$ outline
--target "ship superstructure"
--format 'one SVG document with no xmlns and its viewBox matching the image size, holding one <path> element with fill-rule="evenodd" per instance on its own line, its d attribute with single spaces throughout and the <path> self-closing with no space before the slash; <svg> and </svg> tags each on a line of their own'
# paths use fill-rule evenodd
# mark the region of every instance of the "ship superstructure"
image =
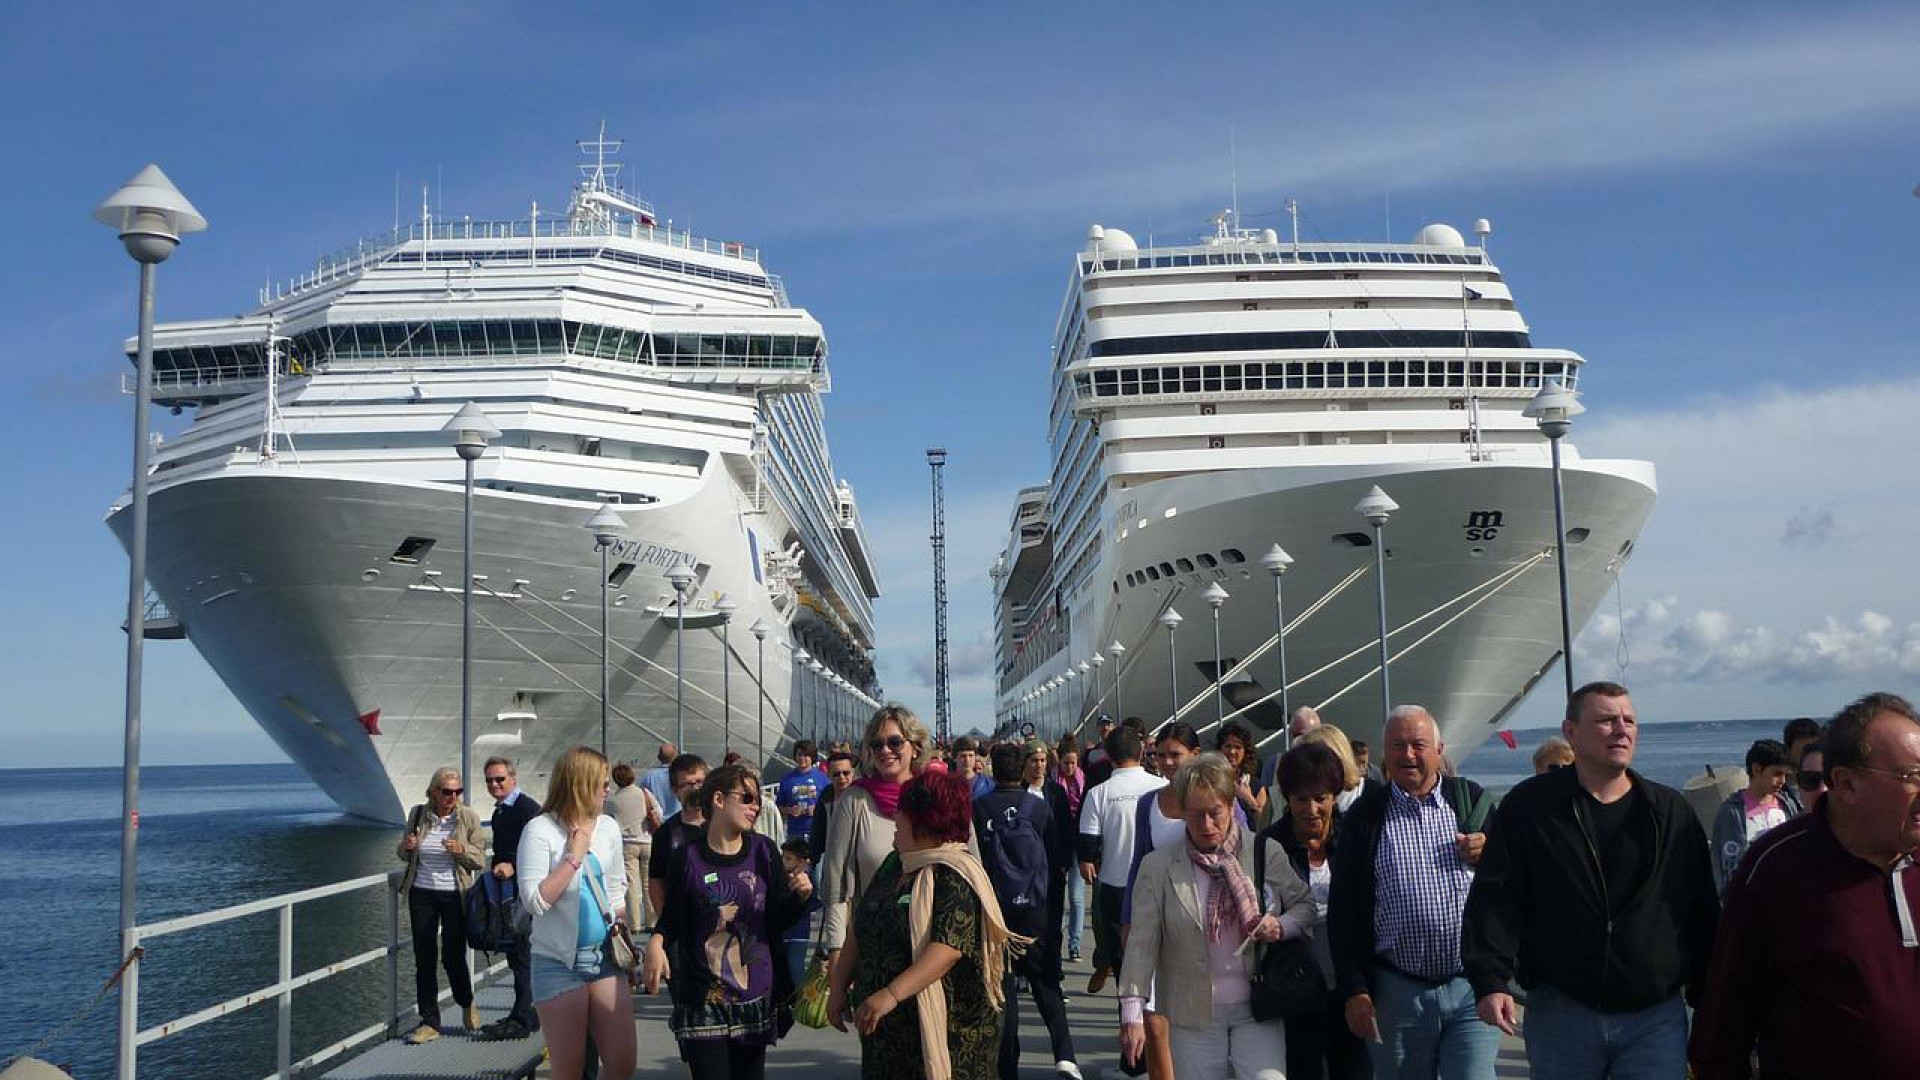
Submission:
<svg viewBox="0 0 1920 1080">
<path fill-rule="evenodd" d="M 1095 225 L 1074 260 L 1051 351 L 1050 483 L 1019 492 L 1005 549 L 994 566 L 999 720 L 1057 735 L 1102 712 L 1140 715 L 1151 728 L 1175 715 L 1208 730 L 1223 712 L 1269 733 L 1281 723 L 1274 581 L 1260 560 L 1277 543 L 1294 561 L 1284 577 L 1288 706 L 1313 705 L 1359 738 L 1376 739 L 1381 724 L 1372 535 L 1353 507 L 1376 484 L 1400 505 L 1385 532 L 1392 689 L 1397 700 L 1428 705 L 1456 759 L 1486 737 L 1560 654 L 1549 446 L 1522 409 L 1549 378 L 1576 389 L 1585 362 L 1568 349 L 1536 347 L 1477 221 L 1474 245 L 1447 224 L 1427 225 L 1407 244 L 1305 242 L 1238 226 L 1228 213 L 1196 244 L 1141 248 L 1126 231 Z M 1625 561 L 1656 499 L 1649 462 L 1585 459 L 1564 447 L 1570 589 L 1576 627 L 1588 618 Z M 1207 588 L 1216 582 L 1230 593 L 1219 609 L 1221 656 L 1216 668 Z M 1161 616 L 1171 609 L 1185 619 L 1169 635 Z"/>
<path fill-rule="evenodd" d="M 442 426 L 473 401 L 502 433 L 475 465 L 473 761 L 501 752 L 538 776 L 567 745 L 599 743 L 601 557 L 587 519 L 611 502 L 626 525 L 608 555 L 611 756 L 650 762 L 657 743 L 674 738 L 679 697 L 689 750 L 718 763 L 725 748 L 773 758 L 794 738 L 848 728 L 875 685 L 871 657 L 877 576 L 852 487 L 834 473 L 825 434 L 826 336 L 751 247 L 680 232 L 618 185 L 617 140 L 583 141 L 588 158 L 565 212 L 505 221 L 421 221 L 319 261 L 311 275 L 263 292 L 259 306 L 241 317 L 165 324 L 155 334 L 154 402 L 195 411 L 191 425 L 157 449 L 151 491 L 149 584 L 217 673 L 276 742 L 348 811 L 392 820 L 421 793 L 433 768 L 458 761 L 463 469 Z M 667 573 L 684 564 L 696 574 L 682 609 Z M 109 522 L 124 538 L 124 497 Z"/>
</svg>

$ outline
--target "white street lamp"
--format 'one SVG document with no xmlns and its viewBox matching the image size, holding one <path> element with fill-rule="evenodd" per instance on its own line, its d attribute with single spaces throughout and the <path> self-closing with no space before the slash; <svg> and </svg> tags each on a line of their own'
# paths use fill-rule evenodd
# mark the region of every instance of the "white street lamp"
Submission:
<svg viewBox="0 0 1920 1080">
<path fill-rule="evenodd" d="M 798 704 L 795 717 L 794 729 L 810 738 L 818 734 L 812 726 L 812 719 L 807 700 L 807 673 L 812 662 L 812 656 L 803 648 L 795 648 L 793 655 L 794 689 Z"/>
<path fill-rule="evenodd" d="M 609 628 L 608 605 L 609 579 L 608 561 L 610 550 L 627 527 L 612 503 L 602 505 L 584 526 L 593 533 L 600 559 L 600 747 L 603 756 L 609 756 L 609 702 L 610 698 L 609 667 Z"/>
<path fill-rule="evenodd" d="M 1216 726 L 1224 725 L 1224 693 L 1223 686 L 1224 676 L 1220 629 L 1220 609 L 1231 596 L 1216 580 L 1200 595 L 1212 610 L 1214 653 L 1214 685 L 1216 700 Z"/>
<path fill-rule="evenodd" d="M 730 640 L 729 631 L 731 618 L 738 605 L 724 594 L 715 604 L 715 610 L 720 615 L 721 649 L 723 664 L 723 757 L 730 748 L 731 731 L 730 676 Z"/>
<path fill-rule="evenodd" d="M 94 219 L 116 230 L 129 256 L 139 264 L 135 406 L 128 548 L 130 555 L 124 712 L 119 924 L 122 957 L 131 953 L 135 910 L 142 689 L 143 685 L 146 555 L 150 442 L 148 430 L 153 377 L 153 314 L 156 267 L 171 255 L 181 236 L 206 230 L 207 221 L 156 165 L 150 164 L 93 210 Z M 121 1080 L 131 1080 L 135 1070 L 138 1024 L 133 1008 L 135 997 L 124 984 L 118 998 L 117 1073 Z M 124 976 L 129 983 L 137 978 L 137 965 Z"/>
<path fill-rule="evenodd" d="M 1382 722 L 1392 709 L 1389 670 L 1388 622 L 1386 598 L 1384 529 L 1392 513 L 1398 509 L 1398 505 L 1377 485 L 1372 487 L 1354 508 L 1354 512 L 1366 520 L 1371 525 L 1375 560 L 1376 594 L 1379 635 L 1379 658 L 1382 706 Z"/>
<path fill-rule="evenodd" d="M 687 595 L 696 580 L 696 573 L 683 562 L 675 565 L 666 576 L 675 592 L 676 628 L 675 639 L 676 709 L 676 746 L 685 749 L 684 688 L 684 612 Z"/>
<path fill-rule="evenodd" d="M 1289 716 L 1285 632 L 1284 603 L 1282 580 L 1294 561 L 1279 544 L 1275 542 L 1261 560 L 1261 564 L 1273 578 L 1275 590 L 1276 650 L 1279 672 L 1278 703 L 1283 733 L 1283 747 L 1291 748 L 1290 726 L 1287 722 Z"/>
<path fill-rule="evenodd" d="M 461 691 L 461 744 L 459 760 L 463 785 L 463 803 L 471 805 L 472 795 L 470 784 L 472 639 L 472 599 L 474 535 L 473 518 L 475 462 L 501 433 L 479 406 L 469 400 L 443 427 L 441 432 L 453 436 L 453 445 L 463 464 L 463 549 Z"/>
<path fill-rule="evenodd" d="M 1115 667 L 1113 690 L 1114 694 L 1114 714 L 1116 722 L 1125 720 L 1125 713 L 1123 703 L 1123 683 L 1124 665 L 1121 660 L 1128 649 L 1116 639 L 1106 650 L 1113 660 Z"/>
<path fill-rule="evenodd" d="M 1574 392 L 1567 389 L 1560 379 L 1547 379 L 1521 414 L 1536 420 L 1539 430 L 1549 440 L 1550 451 L 1562 641 L 1562 663 L 1567 696 L 1570 701 L 1574 688 L 1571 647 L 1571 628 L 1561 455 L 1561 441 L 1570 430 L 1572 417 L 1586 411 Z"/>
<path fill-rule="evenodd" d="M 1156 620 L 1167 630 L 1169 654 L 1170 712 L 1167 720 L 1154 728 L 1155 734 L 1163 727 L 1177 718 L 1179 707 L 1178 676 L 1178 666 L 1176 640 L 1177 627 L 1184 620 L 1176 610 L 1170 607 Z"/>
<path fill-rule="evenodd" d="M 771 630 L 763 618 L 756 618 L 748 629 L 756 640 L 756 743 L 757 767 L 764 768 L 767 761 L 764 745 L 766 696 L 764 672 L 765 641 Z"/>
</svg>

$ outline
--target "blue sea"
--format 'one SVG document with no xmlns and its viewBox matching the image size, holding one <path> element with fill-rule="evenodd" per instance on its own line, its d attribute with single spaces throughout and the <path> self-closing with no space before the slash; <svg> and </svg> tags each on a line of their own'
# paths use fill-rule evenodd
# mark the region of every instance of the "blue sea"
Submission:
<svg viewBox="0 0 1920 1080">
<path fill-rule="evenodd" d="M 116 965 L 120 781 L 118 769 L 0 770 L 0 944 L 0 1064 L 24 1050 L 83 1006 Z M 147 923 L 392 869 L 394 830 L 340 814 L 294 765 L 158 767 L 143 770 L 138 918 Z M 142 1028 L 272 983 L 274 979 L 276 919 L 264 915 L 154 942 L 142 967 Z M 158 1078 L 255 1078 L 273 1070 L 274 1011 L 270 1003 L 143 1048 L 140 1075 Z M 1739 763 L 1753 739 L 1780 736 L 1780 719 L 1650 725 L 1642 730 L 1636 767 L 1654 779 L 1677 787 L 1707 764 Z M 385 964 L 375 964 L 296 993 L 295 1059 L 383 1018 L 388 992 Z M 295 973 L 379 946 L 386 922 L 386 896 L 375 889 L 298 908 L 295 926 Z M 112 1076 L 116 1004 L 111 994 L 80 1028 L 40 1053 L 84 1079 Z M 1501 790 L 1531 774 L 1530 753 L 1551 731 L 1517 731 L 1518 750 L 1492 739 L 1463 762 L 1463 773 Z M 411 996 L 411 956 L 402 955 L 400 992 L 403 1005 Z"/>
</svg>

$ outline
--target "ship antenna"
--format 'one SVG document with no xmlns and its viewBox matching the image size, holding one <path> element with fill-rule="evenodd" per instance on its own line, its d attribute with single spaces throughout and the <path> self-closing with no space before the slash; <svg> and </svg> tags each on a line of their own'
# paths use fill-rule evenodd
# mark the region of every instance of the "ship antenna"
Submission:
<svg viewBox="0 0 1920 1080">
<path fill-rule="evenodd" d="M 1297 200 L 1289 195 L 1286 201 L 1286 209 L 1291 221 L 1291 237 L 1293 250 L 1297 253 L 1299 246 L 1299 216 Z"/>
<path fill-rule="evenodd" d="M 1229 130 L 1230 154 L 1230 180 L 1231 210 L 1233 222 L 1233 230 L 1237 234 L 1241 226 L 1237 182 L 1237 145 L 1234 126 L 1230 125 Z"/>
</svg>

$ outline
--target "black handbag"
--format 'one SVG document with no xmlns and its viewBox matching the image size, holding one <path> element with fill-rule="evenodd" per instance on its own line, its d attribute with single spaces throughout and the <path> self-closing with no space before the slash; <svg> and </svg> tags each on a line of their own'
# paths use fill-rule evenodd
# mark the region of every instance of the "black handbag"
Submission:
<svg viewBox="0 0 1920 1080">
<path fill-rule="evenodd" d="M 1326 1008 L 1327 990 L 1322 972 L 1306 940 L 1297 936 L 1257 946 L 1255 967 L 1250 979 L 1251 987 L 1250 1008 L 1255 1021 L 1302 1019 L 1319 1015 Z M 1256 835 L 1256 894 L 1264 915 L 1266 906 L 1264 886 L 1266 835 Z"/>
</svg>

